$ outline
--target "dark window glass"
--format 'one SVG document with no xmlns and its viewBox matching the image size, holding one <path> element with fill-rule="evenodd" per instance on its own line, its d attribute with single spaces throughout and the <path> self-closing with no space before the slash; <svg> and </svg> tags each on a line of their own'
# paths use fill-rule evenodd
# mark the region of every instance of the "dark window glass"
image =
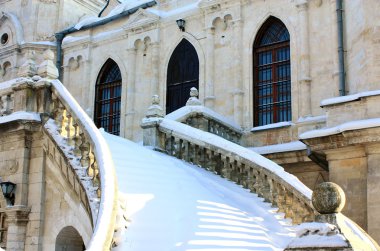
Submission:
<svg viewBox="0 0 380 251">
<path fill-rule="evenodd" d="M 291 90 L 290 57 L 289 34 L 284 24 L 279 20 L 275 18 L 270 18 L 263 26 L 259 32 L 254 48 L 254 126 L 259 126 L 279 122 L 291 120 Z"/>
<path fill-rule="evenodd" d="M 119 68 L 113 60 L 109 59 L 102 68 L 98 77 L 98 80 L 96 84 L 95 111 L 95 122 L 98 128 L 102 127 L 108 132 L 116 135 L 120 135 L 120 119 L 121 97 L 121 73 Z"/>
</svg>

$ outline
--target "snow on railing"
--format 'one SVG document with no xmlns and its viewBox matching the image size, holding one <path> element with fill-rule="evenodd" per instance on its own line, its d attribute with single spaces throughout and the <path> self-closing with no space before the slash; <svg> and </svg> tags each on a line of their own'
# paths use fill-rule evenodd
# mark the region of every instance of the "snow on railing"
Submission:
<svg viewBox="0 0 380 251">
<path fill-rule="evenodd" d="M 100 199 L 97 217 L 94 228 L 94 232 L 88 245 L 86 250 L 107 250 L 111 247 L 115 224 L 117 203 L 117 188 L 112 157 L 106 142 L 101 134 L 92 121 L 58 79 L 51 81 L 52 87 L 52 115 L 58 127 L 58 130 L 68 143 L 74 147 L 73 152 L 80 157 L 80 164 L 86 168 L 89 179 L 91 179 L 94 186 L 97 187 L 97 195 Z"/>
</svg>

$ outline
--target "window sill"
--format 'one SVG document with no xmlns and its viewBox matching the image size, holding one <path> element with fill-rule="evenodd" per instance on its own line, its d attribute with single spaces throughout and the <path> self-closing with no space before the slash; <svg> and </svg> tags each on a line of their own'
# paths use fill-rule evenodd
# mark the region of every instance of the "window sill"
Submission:
<svg viewBox="0 0 380 251">
<path fill-rule="evenodd" d="M 293 122 L 288 121 L 286 122 L 280 122 L 266 125 L 262 126 L 258 126 L 253 128 L 250 130 L 251 132 L 262 131 L 273 129 L 281 128 L 285 127 L 289 127 L 295 124 L 291 123 Z"/>
</svg>

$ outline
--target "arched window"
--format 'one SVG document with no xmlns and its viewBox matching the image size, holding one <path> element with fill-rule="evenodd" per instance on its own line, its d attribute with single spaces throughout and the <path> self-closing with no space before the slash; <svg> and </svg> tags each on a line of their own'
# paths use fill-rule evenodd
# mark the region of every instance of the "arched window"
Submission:
<svg viewBox="0 0 380 251">
<path fill-rule="evenodd" d="M 102 127 L 108 132 L 119 136 L 120 130 L 120 118 L 121 96 L 121 82 L 122 82 L 120 69 L 116 63 L 109 58 L 102 68 L 98 77 L 96 85 L 95 102 L 95 122 L 98 128 Z"/>
<path fill-rule="evenodd" d="M 195 49 L 190 42 L 185 39 L 183 39 L 174 51 L 171 57 L 168 65 L 167 78 L 167 88 L 166 109 L 166 113 L 169 113 L 178 109 L 185 105 L 189 97 L 190 93 L 190 89 L 193 87 L 199 89 L 199 61 L 198 56 Z"/>
<path fill-rule="evenodd" d="M 288 31 L 283 23 L 278 18 L 270 17 L 260 30 L 254 44 L 254 51 L 253 55 L 254 67 L 253 71 L 254 77 L 254 126 L 259 126 L 279 122 L 291 120 L 291 97 L 290 48 L 289 44 L 290 38 Z"/>
</svg>

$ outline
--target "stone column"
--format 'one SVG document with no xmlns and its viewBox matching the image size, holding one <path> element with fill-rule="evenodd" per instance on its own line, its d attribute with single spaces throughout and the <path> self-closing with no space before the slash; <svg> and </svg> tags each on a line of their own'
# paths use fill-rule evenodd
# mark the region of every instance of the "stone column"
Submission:
<svg viewBox="0 0 380 251">
<path fill-rule="evenodd" d="M 214 42 L 214 27 L 208 27 L 206 33 L 207 31 L 207 36 L 206 45 L 207 49 L 206 50 L 207 55 L 206 60 L 206 79 L 205 98 L 204 103 L 206 107 L 208 107 L 212 109 L 214 109 L 215 96 L 214 95 Z"/>
<path fill-rule="evenodd" d="M 7 218 L 6 220 L 8 225 L 7 234 L 7 250 L 12 251 L 16 251 L 20 250 L 21 251 L 25 250 L 25 239 L 27 228 L 26 228 L 28 221 L 28 216 L 31 209 L 24 206 L 15 206 L 11 207 L 6 207 L 5 211 Z"/>
<path fill-rule="evenodd" d="M 134 108 L 135 88 L 135 82 L 136 60 L 136 48 L 132 48 L 128 49 L 128 77 L 127 86 L 126 103 L 125 126 L 125 135 L 128 139 L 132 139 L 133 135 L 134 116 L 135 112 Z"/>
<path fill-rule="evenodd" d="M 380 242 L 380 224 L 379 226 L 380 218 L 380 198 L 379 194 L 380 188 L 380 172 L 379 168 L 380 158 L 380 144 L 376 144 L 367 146 L 367 163 L 368 167 L 367 182 L 367 211 L 368 233 L 378 242 Z"/>
<path fill-rule="evenodd" d="M 156 43 L 152 43 L 152 85 L 153 86 L 152 91 L 153 91 L 152 95 L 156 94 L 158 95 L 160 90 L 159 89 L 159 77 L 160 63 L 159 59 L 160 51 L 160 47 L 158 42 L 154 42 Z"/>
<path fill-rule="evenodd" d="M 148 109 L 146 113 L 146 117 L 142 121 L 141 126 L 143 130 L 143 146 L 149 146 L 156 150 L 160 151 L 164 151 L 165 146 L 164 145 L 164 139 L 160 135 L 158 128 L 162 118 L 164 115 L 162 107 L 160 105 L 160 100 L 158 95 L 152 95 L 152 105 Z"/>
<path fill-rule="evenodd" d="M 311 79 L 310 74 L 309 35 L 309 25 L 308 4 L 308 0 L 299 0 L 296 5 L 298 10 L 299 22 L 300 45 L 299 54 L 300 61 L 299 62 L 299 75 L 298 73 L 299 81 L 299 102 L 300 116 L 302 117 L 311 116 Z"/>
<path fill-rule="evenodd" d="M 233 22 L 234 36 L 234 60 L 233 65 L 235 69 L 234 80 L 235 78 L 235 88 L 233 92 L 234 98 L 234 119 L 236 123 L 242 125 L 243 121 L 243 97 L 244 91 L 243 93 L 242 72 L 242 63 L 241 65 L 242 59 L 242 22 L 240 19 Z"/>
</svg>

